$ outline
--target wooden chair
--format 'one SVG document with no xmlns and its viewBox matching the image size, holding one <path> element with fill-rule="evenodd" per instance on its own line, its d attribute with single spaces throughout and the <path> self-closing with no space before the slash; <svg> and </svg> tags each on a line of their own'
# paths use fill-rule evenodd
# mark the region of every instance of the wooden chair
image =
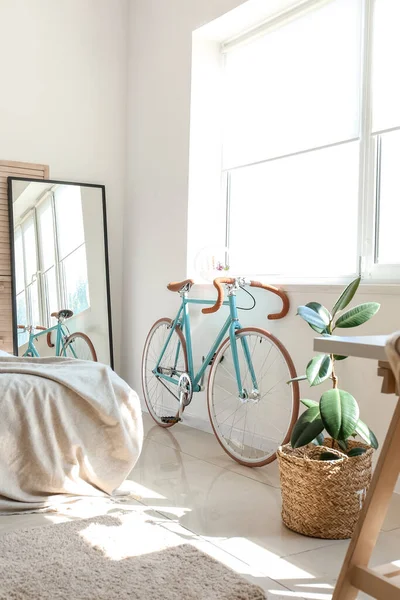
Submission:
<svg viewBox="0 0 400 600">
<path fill-rule="evenodd" d="M 368 566 L 377 539 L 385 518 L 389 505 L 400 471 L 400 398 L 399 398 L 386 436 L 361 515 L 347 552 L 333 596 L 333 600 L 355 600 L 360 590 L 375 598 L 382 600 L 400 600 L 400 567 L 393 564 L 384 565 L 373 569 Z M 396 334 L 387 344 L 387 353 L 390 363 L 385 361 L 378 361 L 378 375 L 383 376 L 382 393 L 399 393 L 400 383 L 400 334 Z"/>
</svg>

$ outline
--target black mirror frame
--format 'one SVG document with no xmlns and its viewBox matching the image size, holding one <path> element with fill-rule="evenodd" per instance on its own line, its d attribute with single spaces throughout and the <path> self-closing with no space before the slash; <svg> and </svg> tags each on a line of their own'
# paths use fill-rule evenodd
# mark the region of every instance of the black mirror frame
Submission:
<svg viewBox="0 0 400 600">
<path fill-rule="evenodd" d="M 46 179 L 38 179 L 37 183 L 47 183 L 63 185 L 73 185 L 83 187 L 97 188 L 101 190 L 102 196 L 103 222 L 104 239 L 105 261 L 107 301 L 108 315 L 109 342 L 110 360 L 110 365 L 113 370 L 114 368 L 113 335 L 112 330 L 112 322 L 111 299 L 109 262 L 107 221 L 105 185 Z M 16 291 L 15 255 L 14 236 L 13 201 L 12 181 L 22 181 L 33 182 L 36 180 L 26 177 L 13 177 L 9 176 L 7 179 L 8 185 L 9 232 L 10 238 L 11 274 L 12 300 L 13 338 L 13 347 L 14 355 L 18 357 L 17 316 Z"/>
</svg>

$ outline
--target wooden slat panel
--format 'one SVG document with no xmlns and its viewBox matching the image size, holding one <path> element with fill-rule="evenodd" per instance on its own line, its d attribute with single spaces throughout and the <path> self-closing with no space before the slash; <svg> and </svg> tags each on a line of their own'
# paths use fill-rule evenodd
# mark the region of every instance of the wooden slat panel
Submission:
<svg viewBox="0 0 400 600">
<path fill-rule="evenodd" d="M 21 177 L 31 179 L 49 179 L 49 169 L 47 165 L 36 164 L 14 161 L 8 161 L 0 160 L 0 349 L 13 353 L 13 339 L 11 273 L 10 247 L 8 201 L 8 184 L 7 180 L 8 176 Z"/>
<path fill-rule="evenodd" d="M 12 353 L 13 351 L 13 332 L 12 309 L 12 287 L 11 276 L 6 277 L 4 276 L 0 276 L 0 349 Z"/>
</svg>

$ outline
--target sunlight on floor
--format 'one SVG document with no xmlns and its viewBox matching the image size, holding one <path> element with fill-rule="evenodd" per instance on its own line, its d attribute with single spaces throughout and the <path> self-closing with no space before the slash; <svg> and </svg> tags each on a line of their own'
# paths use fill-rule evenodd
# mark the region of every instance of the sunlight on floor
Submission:
<svg viewBox="0 0 400 600">
<path fill-rule="evenodd" d="M 269 590 L 269 594 L 275 594 L 285 598 L 290 598 L 306 600 L 331 600 L 332 596 L 331 594 L 326 594 L 312 593 L 304 592 L 284 591 L 279 591 Z"/>
<path fill-rule="evenodd" d="M 270 551 L 259 545 L 245 538 L 229 538 L 223 545 L 225 550 L 236 556 L 246 556 L 249 563 L 257 569 L 264 571 L 268 570 L 268 576 L 278 580 L 285 579 L 312 579 L 313 575 L 308 572 L 301 569 Z M 213 538 L 208 538 L 211 542 Z"/>
</svg>

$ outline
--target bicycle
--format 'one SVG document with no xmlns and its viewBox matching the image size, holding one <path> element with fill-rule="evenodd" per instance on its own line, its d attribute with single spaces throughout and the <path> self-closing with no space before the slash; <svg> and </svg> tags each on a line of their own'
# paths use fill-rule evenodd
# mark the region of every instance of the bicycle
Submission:
<svg viewBox="0 0 400 600">
<path fill-rule="evenodd" d="M 35 345 L 35 341 L 40 337 L 46 335 L 47 337 L 47 345 L 51 348 L 55 348 L 55 356 L 61 356 L 84 360 L 97 361 L 97 356 L 93 344 L 90 339 L 86 334 L 80 332 L 70 333 L 64 322 L 73 316 L 74 312 L 68 309 L 63 309 L 50 315 L 58 320 L 55 326 L 48 328 L 40 326 L 32 326 L 18 325 L 17 328 L 29 333 L 28 347 L 22 356 L 27 357 L 41 357 Z M 52 343 L 51 336 L 52 332 L 56 332 L 56 342 Z"/>
<path fill-rule="evenodd" d="M 268 319 L 281 319 L 289 312 L 289 301 L 285 293 L 277 288 L 243 278 L 229 278 L 221 277 L 213 281 L 218 294 L 217 301 L 192 298 L 187 297 L 195 281 L 189 279 L 167 285 L 168 290 L 180 293 L 181 304 L 175 319 L 161 318 L 151 327 L 144 346 L 142 364 L 142 382 L 145 401 L 150 414 L 158 425 L 165 428 L 171 427 L 180 421 L 184 410 L 192 401 L 193 393 L 202 391 L 206 368 L 210 367 L 207 390 L 208 413 L 215 436 L 222 447 L 232 459 L 246 466 L 259 467 L 271 463 L 276 457 L 276 450 L 280 445 L 288 442 L 299 411 L 299 389 L 297 381 L 287 386 L 287 381 L 296 377 L 296 371 L 291 357 L 281 342 L 268 331 L 255 327 L 242 328 L 239 321 L 236 294 L 239 289 L 244 289 L 253 299 L 255 307 L 255 298 L 244 287 L 249 286 L 268 290 L 281 298 L 283 305 L 281 312 L 268 315 Z M 201 310 L 205 314 L 215 313 L 223 306 L 229 306 L 229 315 L 196 374 L 194 370 L 189 310 L 189 304 L 211 305 Z M 224 284 L 227 290 L 228 300 L 224 299 Z"/>
</svg>

